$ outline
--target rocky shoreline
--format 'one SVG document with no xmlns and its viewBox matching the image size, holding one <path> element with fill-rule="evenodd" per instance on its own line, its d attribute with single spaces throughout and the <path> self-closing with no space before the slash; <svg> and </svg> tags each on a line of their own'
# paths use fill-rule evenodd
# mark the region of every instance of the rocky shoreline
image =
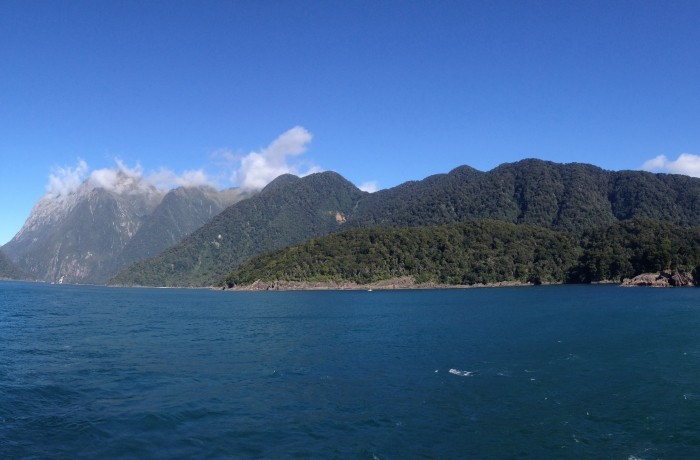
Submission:
<svg viewBox="0 0 700 460">
<path fill-rule="evenodd" d="M 411 277 L 406 276 L 365 284 L 343 281 L 285 281 L 281 280 L 269 281 L 257 280 L 250 284 L 231 287 L 224 290 L 237 291 L 296 291 L 313 290 L 318 291 L 341 290 L 362 290 L 366 291 L 383 290 L 457 289 L 503 287 L 520 287 L 533 286 L 537 284 L 512 281 L 495 283 L 468 285 L 461 285 L 443 284 L 432 282 L 418 283 Z M 644 286 L 649 287 L 687 287 L 700 286 L 699 282 L 690 273 L 684 272 L 644 273 L 629 279 L 624 279 L 619 286 L 628 287 Z M 594 284 L 618 284 L 614 281 L 603 281 Z M 564 284 L 562 283 L 544 283 L 548 284 Z"/>
<path fill-rule="evenodd" d="M 423 283 L 416 283 L 413 278 L 408 276 L 396 278 L 365 284 L 360 284 L 353 282 L 325 281 L 266 281 L 258 280 L 249 285 L 239 286 L 235 286 L 225 290 L 240 291 L 289 291 L 312 290 L 362 290 L 366 291 L 383 290 L 417 289 L 458 289 L 492 287 L 516 287 L 533 286 L 536 284 L 511 281 L 496 283 L 469 285 L 459 285 L 443 284 L 431 282 Z"/>
<path fill-rule="evenodd" d="M 692 274 L 685 272 L 679 272 L 663 271 L 665 272 L 653 273 L 646 273 L 638 275 L 630 279 L 624 279 L 621 285 L 627 287 L 643 286 L 652 287 L 689 287 L 698 286 L 698 281 L 694 278 Z"/>
</svg>

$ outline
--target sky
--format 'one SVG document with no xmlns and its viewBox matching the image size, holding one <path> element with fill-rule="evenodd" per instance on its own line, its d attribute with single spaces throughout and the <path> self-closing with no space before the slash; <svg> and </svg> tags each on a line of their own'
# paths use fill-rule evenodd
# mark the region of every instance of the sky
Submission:
<svg viewBox="0 0 700 460">
<path fill-rule="evenodd" d="M 468 165 L 483 171 L 526 158 L 591 163 L 609 170 L 642 169 L 700 176 L 700 2 L 694 1 L 414 1 L 374 0 L 260 1 L 0 0 L 0 245 L 12 239 L 41 196 L 69 193 L 83 180 L 106 180 L 120 168 L 163 188 L 205 183 L 217 187 L 260 187 L 285 171 L 300 175 L 332 169 L 369 192 Z"/>
</svg>

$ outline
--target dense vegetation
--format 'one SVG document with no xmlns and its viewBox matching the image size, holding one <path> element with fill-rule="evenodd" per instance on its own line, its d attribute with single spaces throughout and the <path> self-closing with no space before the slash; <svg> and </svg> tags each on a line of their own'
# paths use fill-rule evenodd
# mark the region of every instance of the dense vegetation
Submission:
<svg viewBox="0 0 700 460">
<path fill-rule="evenodd" d="M 371 194 L 363 193 L 336 173 L 315 174 L 301 179 L 287 175 L 276 179 L 258 195 L 229 208 L 181 243 L 158 256 L 130 267 L 111 282 L 118 284 L 164 285 L 211 285 L 252 256 L 342 230 L 368 228 L 405 228 L 439 226 L 482 220 L 492 220 L 511 224 L 536 226 L 538 230 L 524 228 L 515 232 L 536 232 L 542 239 L 551 234 L 543 230 L 559 231 L 562 238 L 573 239 L 575 248 L 582 251 L 595 243 L 614 223 L 632 219 L 662 221 L 680 228 L 700 227 L 700 179 L 677 175 L 655 174 L 638 171 L 611 172 L 587 164 L 560 164 L 537 160 L 525 160 L 515 163 L 505 164 L 485 173 L 463 165 L 452 171 Z M 597 263 L 592 259 L 580 261 L 588 268 L 580 268 L 571 274 L 571 278 L 585 281 L 628 274 L 627 266 L 597 272 L 590 269 Z M 458 278 L 469 283 L 465 266 L 452 273 L 442 269 L 435 272 L 436 279 L 451 282 Z M 511 276 L 518 280 L 559 277 L 558 273 L 545 270 L 542 276 L 534 269 Z M 474 280 L 491 279 L 490 270 L 503 270 L 503 277 L 511 268 L 483 268 L 476 264 Z M 523 257 L 501 254 L 503 264 L 512 259 L 515 267 Z M 527 248 L 534 234 L 512 243 Z M 627 255 L 629 250 L 616 249 L 619 253 Z M 569 254 L 561 254 L 562 260 L 568 260 Z M 402 266 L 396 270 L 413 270 Z"/>
<path fill-rule="evenodd" d="M 277 178 L 257 195 L 237 203 L 218 215 L 205 226 L 184 239 L 180 244 L 169 249 L 154 258 L 137 263 L 117 275 L 109 283 L 121 285 L 196 286 L 209 285 L 223 278 L 231 269 L 254 255 L 305 241 L 313 237 L 327 234 L 341 227 L 343 216 L 351 212 L 353 206 L 364 193 L 336 173 L 327 172 L 308 176 L 302 179 L 291 175 L 284 175 Z"/>
<path fill-rule="evenodd" d="M 530 159 L 515 163 L 505 164 L 485 173 L 463 166 L 447 174 L 435 175 L 418 182 L 411 182 L 372 194 L 360 201 L 348 223 L 356 227 L 379 226 L 420 226 L 456 223 L 476 219 L 492 219 L 521 224 L 532 224 L 548 228 L 576 231 L 610 224 L 616 221 L 637 218 L 647 218 L 660 220 L 683 226 L 700 226 L 700 179 L 677 175 L 654 174 L 640 171 L 609 172 L 587 164 L 562 164 Z"/>
<path fill-rule="evenodd" d="M 376 228 L 352 230 L 315 239 L 302 244 L 256 257 L 246 262 L 226 278 L 227 286 L 250 284 L 258 279 L 266 281 L 349 281 L 361 284 L 403 276 L 411 276 L 418 282 L 435 282 L 443 284 L 482 284 L 508 281 L 537 283 L 546 282 L 585 282 L 623 279 L 643 272 L 670 269 L 692 272 L 700 267 L 700 228 L 683 228 L 647 219 L 639 219 L 617 223 L 586 232 L 579 237 L 570 232 L 552 230 L 530 225 L 522 225 L 493 221 L 475 221 L 452 225 L 410 228 Z"/>
<path fill-rule="evenodd" d="M 139 228 L 138 232 L 128 242 L 117 258 L 117 268 L 122 269 L 139 260 L 156 256 L 169 247 L 183 240 L 186 236 L 199 228 L 230 205 L 251 195 L 236 189 L 231 189 L 220 191 L 206 187 L 180 187 L 167 193 L 153 212 Z M 110 276 L 114 275 L 118 270 L 111 271 Z"/>
<path fill-rule="evenodd" d="M 571 269 L 569 278 L 573 282 L 594 282 L 604 280 L 619 280 L 647 272 L 657 272 L 668 270 L 693 273 L 700 277 L 700 227 L 685 228 L 652 219 L 634 219 L 620 222 L 608 227 L 592 229 L 584 232 L 580 240 L 582 254 L 576 266 Z"/>
</svg>

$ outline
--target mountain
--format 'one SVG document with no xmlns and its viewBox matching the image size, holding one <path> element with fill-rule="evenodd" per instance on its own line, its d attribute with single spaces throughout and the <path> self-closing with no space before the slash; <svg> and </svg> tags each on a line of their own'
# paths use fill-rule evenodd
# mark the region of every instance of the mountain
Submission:
<svg viewBox="0 0 700 460">
<path fill-rule="evenodd" d="M 280 176 L 254 197 L 235 190 L 220 192 L 204 188 L 175 189 L 167 194 L 123 173 L 112 187 L 100 187 L 88 181 L 72 194 L 42 197 L 17 237 L 2 248 L 15 265 L 35 278 L 53 282 L 102 283 L 119 272 L 113 283 L 121 284 L 201 286 L 215 284 L 249 257 L 343 229 L 385 227 L 417 227 L 454 224 L 482 218 L 581 234 L 588 229 L 605 227 L 622 220 L 648 218 L 683 227 L 700 226 L 700 178 L 633 171 L 612 172 L 587 164 L 564 164 L 528 159 L 481 172 L 467 166 L 371 194 L 361 192 L 337 173 L 320 173 L 301 178 L 290 175 Z"/>
<path fill-rule="evenodd" d="M 85 181 L 75 192 L 59 196 L 45 195 L 35 206 L 20 232 L 2 249 L 18 267 L 37 279 L 59 283 L 103 283 L 120 269 L 136 259 L 158 252 L 180 239 L 237 199 L 237 193 L 229 191 L 224 192 L 219 196 L 215 190 L 183 189 L 167 193 L 146 183 L 142 178 L 127 174 L 119 170 L 113 184 L 108 187 L 96 185 L 89 180 Z M 182 212 L 175 211 L 179 204 L 184 208 Z"/>
<path fill-rule="evenodd" d="M 223 278 L 232 268 L 258 253 L 277 249 L 337 230 L 343 226 L 347 215 L 351 213 L 355 204 L 366 194 L 336 173 L 323 172 L 301 178 L 291 175 L 282 175 L 270 183 L 257 195 L 232 205 L 174 247 L 168 249 L 156 257 L 139 262 L 124 270 L 111 280 L 110 284 L 127 285 L 194 286 L 208 285 Z"/>
<path fill-rule="evenodd" d="M 109 190 L 84 182 L 74 193 L 58 196 L 44 196 L 35 206 L 21 230 L 2 250 L 22 269 L 41 280 L 60 283 L 98 283 L 112 270 L 114 258 L 136 232 L 147 216 L 152 212 L 163 197 L 163 193 L 144 183 L 135 183 L 122 173 L 119 187 Z"/>
<path fill-rule="evenodd" d="M 146 260 L 124 270 L 110 282 L 118 284 L 199 286 L 217 284 L 224 275 L 250 257 L 342 229 L 386 227 L 420 227 L 451 224 L 486 219 L 572 232 L 578 235 L 591 228 L 605 228 L 618 221 L 630 219 L 653 219 L 684 227 L 700 226 L 700 179 L 677 175 L 657 174 L 638 171 L 607 171 L 592 165 L 574 163 L 565 164 L 530 159 L 502 165 L 486 173 L 462 165 L 446 174 L 439 174 L 370 194 L 360 192 L 339 175 L 332 173 L 308 176 L 302 179 L 288 175 L 282 176 L 271 183 L 257 196 L 229 208 L 187 239 L 155 258 Z"/>
<path fill-rule="evenodd" d="M 228 189 L 219 191 L 209 187 L 180 187 L 167 193 L 159 204 L 141 226 L 135 235 L 128 242 L 119 255 L 117 264 L 120 268 L 124 268 L 136 261 L 155 256 L 167 248 L 177 243 L 232 204 L 250 196 L 251 192 L 245 192 L 238 189 Z"/>
<path fill-rule="evenodd" d="M 371 194 L 362 193 L 334 172 L 300 178 L 288 175 L 281 176 L 270 184 L 257 196 L 229 208 L 181 243 L 155 258 L 143 261 L 123 271 L 112 282 L 118 284 L 195 286 L 217 284 L 224 275 L 252 256 L 342 229 L 385 227 L 419 227 L 453 224 L 480 219 L 495 220 L 581 234 L 587 229 L 605 227 L 625 219 L 653 219 L 684 227 L 700 225 L 700 179 L 677 175 L 654 174 L 635 171 L 612 172 L 587 164 L 562 164 L 530 159 L 500 166 L 488 172 L 481 172 L 467 166 Z M 323 196 L 332 201 L 321 203 Z"/>
<path fill-rule="evenodd" d="M 348 225 L 355 227 L 382 226 L 417 226 L 447 224 L 467 221 L 473 219 L 492 219 L 521 224 L 532 224 L 548 228 L 578 231 L 591 227 L 609 224 L 616 221 L 634 218 L 658 219 L 682 226 L 700 225 L 700 179 L 678 175 L 656 174 L 638 171 L 606 171 L 592 165 L 582 164 L 559 164 L 540 160 L 528 159 L 514 163 L 504 164 L 488 172 L 480 172 L 466 166 L 459 167 L 449 173 L 432 176 L 420 181 L 407 183 L 371 194 L 359 202 L 356 211 L 348 218 Z"/>
<path fill-rule="evenodd" d="M 1 250 L 0 252 L 0 279 L 23 280 L 28 279 L 28 275 L 23 272 L 13 264 L 9 257 L 5 255 Z"/>
</svg>

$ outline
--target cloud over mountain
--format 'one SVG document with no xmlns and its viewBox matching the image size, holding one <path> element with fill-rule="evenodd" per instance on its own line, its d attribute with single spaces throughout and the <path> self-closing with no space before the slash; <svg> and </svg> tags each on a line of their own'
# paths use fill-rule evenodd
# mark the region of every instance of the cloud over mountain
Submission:
<svg viewBox="0 0 700 460">
<path fill-rule="evenodd" d="M 372 193 L 376 192 L 379 189 L 377 181 L 368 181 L 358 185 L 359 189 L 366 192 Z"/>
<path fill-rule="evenodd" d="M 249 153 L 240 160 L 240 166 L 231 174 L 231 180 L 244 189 L 261 189 L 275 178 L 283 174 L 288 173 L 303 176 L 320 171 L 318 167 L 313 165 L 307 166 L 303 172 L 301 162 L 291 160 L 305 152 L 313 137 L 311 133 L 301 126 L 296 126 L 282 134 L 266 147 L 257 152 L 255 151 Z"/>
<path fill-rule="evenodd" d="M 49 176 L 48 182 L 46 186 L 47 196 L 52 197 L 64 196 L 74 192 L 81 184 L 85 178 L 89 169 L 87 164 L 84 160 L 79 159 L 77 164 L 74 168 L 68 167 L 53 167 Z"/>
<path fill-rule="evenodd" d="M 664 155 L 659 155 L 656 157 L 647 161 L 643 164 L 641 169 L 656 172 L 667 172 L 677 174 L 682 174 L 694 177 L 700 177 L 700 156 L 688 153 L 683 153 L 675 160 L 670 160 Z"/>
<path fill-rule="evenodd" d="M 245 190 L 259 190 L 280 175 L 288 173 L 303 177 L 324 170 L 312 162 L 300 158 L 307 150 L 314 136 L 302 126 L 295 126 L 280 135 L 267 146 L 256 151 L 252 151 L 245 155 L 237 155 L 225 148 L 210 154 L 209 164 L 199 169 L 191 169 L 178 173 L 164 166 L 146 172 L 138 161 L 132 168 L 119 158 L 114 160 L 116 166 L 91 170 L 86 161 L 79 159 L 75 167 L 65 166 L 52 168 L 46 188 L 48 198 L 68 195 L 76 191 L 85 180 L 92 186 L 122 193 L 130 189 L 153 186 L 160 190 L 167 190 L 182 186 L 187 187 L 209 186 L 215 188 L 237 186 Z M 377 181 L 369 181 L 359 185 L 360 189 L 371 193 L 378 190 Z"/>
<path fill-rule="evenodd" d="M 116 159 L 117 168 L 104 168 L 92 171 L 88 179 L 89 184 L 96 188 L 101 188 L 118 193 L 122 193 L 128 190 L 146 188 L 148 185 L 143 176 L 143 169 L 138 163 L 133 168 L 129 168 L 123 161 Z"/>
<path fill-rule="evenodd" d="M 91 170 L 85 160 L 79 159 L 75 167 L 53 167 L 46 186 L 46 197 L 53 198 L 69 195 L 77 190 L 83 182 L 87 181 L 90 186 L 97 188 L 101 188 L 118 193 L 122 193 L 135 188 L 140 189 L 153 186 L 160 190 L 167 190 L 181 186 L 189 187 L 196 186 L 206 186 L 217 187 L 216 182 L 210 179 L 202 169 L 184 171 L 181 175 L 167 168 L 163 167 L 147 175 L 145 174 L 142 166 L 138 162 L 134 167 L 130 167 L 118 158 L 114 160 L 116 164 L 114 167 Z"/>
<path fill-rule="evenodd" d="M 166 189 L 178 187 L 193 187 L 204 186 L 217 187 L 217 183 L 209 177 L 203 169 L 187 170 L 179 175 L 167 168 L 161 167 L 160 169 L 150 174 L 147 178 L 148 182 L 160 189 Z"/>
</svg>

